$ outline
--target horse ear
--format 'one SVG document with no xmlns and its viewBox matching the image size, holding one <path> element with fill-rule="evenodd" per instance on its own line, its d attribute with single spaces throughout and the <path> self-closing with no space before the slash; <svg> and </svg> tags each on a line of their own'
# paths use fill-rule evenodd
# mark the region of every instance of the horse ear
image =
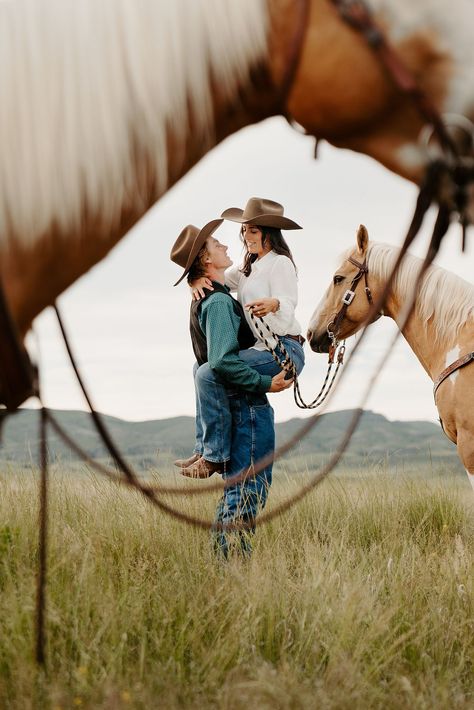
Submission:
<svg viewBox="0 0 474 710">
<path fill-rule="evenodd" d="M 362 256 L 366 253 L 369 239 L 367 230 L 365 226 L 361 224 L 358 229 L 356 239 L 359 252 Z"/>
</svg>

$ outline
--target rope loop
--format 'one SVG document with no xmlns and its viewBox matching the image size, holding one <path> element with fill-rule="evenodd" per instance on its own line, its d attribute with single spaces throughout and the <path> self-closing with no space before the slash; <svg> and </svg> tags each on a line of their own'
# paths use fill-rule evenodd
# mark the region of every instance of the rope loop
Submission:
<svg viewBox="0 0 474 710">
<path fill-rule="evenodd" d="M 329 394 L 335 382 L 340 367 L 343 363 L 344 354 L 346 349 L 345 340 L 341 344 L 334 338 L 329 355 L 328 367 L 324 381 L 320 390 L 313 400 L 309 403 L 305 402 L 301 394 L 296 367 L 284 345 L 282 340 L 282 336 L 277 335 L 264 320 L 262 316 L 255 316 L 250 309 L 250 316 L 255 327 L 266 347 L 282 370 L 286 370 L 291 376 L 294 381 L 293 390 L 295 403 L 298 408 L 303 409 L 315 409 L 323 403 Z M 266 328 L 268 334 L 278 343 L 278 347 L 283 355 L 283 360 L 271 345 L 261 328 L 259 322 Z M 335 359 L 337 363 L 331 379 L 330 378 L 334 363 Z"/>
</svg>

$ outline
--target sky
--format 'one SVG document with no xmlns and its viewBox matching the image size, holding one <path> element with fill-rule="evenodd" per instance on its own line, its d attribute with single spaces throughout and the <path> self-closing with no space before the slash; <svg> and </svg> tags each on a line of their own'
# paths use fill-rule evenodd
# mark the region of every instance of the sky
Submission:
<svg viewBox="0 0 474 710">
<path fill-rule="evenodd" d="M 337 149 L 324 142 L 318 146 L 318 158 L 314 160 L 314 140 L 296 132 L 281 118 L 273 118 L 231 136 L 211 152 L 176 185 L 139 222 L 107 257 L 58 299 L 71 341 L 96 408 L 103 413 L 135 421 L 194 415 L 193 356 L 188 330 L 190 293 L 185 282 L 172 288 L 182 271 L 168 259 L 171 247 L 183 227 L 190 222 L 200 227 L 229 207 L 243 207 L 250 196 L 273 198 L 284 205 L 286 215 L 303 226 L 304 230 L 285 233 L 299 271 L 299 302 L 297 314 L 304 335 L 311 315 L 330 281 L 341 252 L 353 244 L 358 224 L 365 223 L 371 239 L 400 246 L 412 215 L 417 193 L 416 186 L 393 174 L 368 157 Z M 407 344 L 400 338 L 366 406 L 392 420 L 437 420 L 431 382 Z M 43 399 L 49 407 L 64 409 L 87 409 L 74 378 L 50 308 L 38 317 L 26 344 L 41 366 Z M 327 411 L 356 408 L 365 384 L 396 326 L 386 317 L 371 326 L 370 336 L 359 351 Z M 460 253 L 460 227 L 452 224 L 436 262 L 471 282 L 474 240 L 471 232 L 467 253 Z M 320 389 L 327 367 L 327 356 L 313 353 L 306 344 L 306 365 L 299 382 L 303 396 L 309 402 Z M 291 390 L 269 396 L 278 422 L 311 414 L 296 407 Z M 233 261 L 241 261 L 242 253 L 236 223 L 225 223 L 215 235 L 228 246 Z M 427 244 L 435 212 L 429 212 L 422 232 L 411 251 L 421 256 Z M 348 352 L 356 342 L 354 337 L 348 341 Z"/>
</svg>

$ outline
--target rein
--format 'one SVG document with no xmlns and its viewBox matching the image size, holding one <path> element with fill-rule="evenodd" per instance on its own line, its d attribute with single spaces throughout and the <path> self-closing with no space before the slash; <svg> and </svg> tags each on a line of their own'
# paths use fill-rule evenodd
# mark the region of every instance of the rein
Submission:
<svg viewBox="0 0 474 710">
<path fill-rule="evenodd" d="M 266 347 L 282 370 L 286 370 L 294 381 L 293 393 L 296 406 L 302 409 L 314 409 L 322 405 L 329 394 L 333 386 L 340 368 L 343 363 L 344 356 L 346 348 L 345 341 L 339 346 L 339 343 L 330 351 L 329 355 L 327 372 L 321 388 L 319 392 L 309 404 L 305 403 L 302 397 L 299 385 L 296 367 L 282 341 L 280 336 L 271 329 L 261 316 L 255 316 L 251 310 L 250 315 L 255 327 Z M 270 344 L 259 324 L 258 321 L 265 326 L 265 328 L 269 335 L 278 343 L 278 347 L 284 357 L 282 358 Z M 330 380 L 329 378 L 334 365 L 335 359 L 337 364 Z M 291 379 L 288 376 L 284 379 Z M 336 351 L 338 347 L 337 356 Z"/>
<path fill-rule="evenodd" d="M 346 290 L 342 297 L 342 306 L 334 318 L 327 326 L 327 332 L 331 342 L 329 350 L 328 369 L 320 391 L 309 404 L 304 402 L 300 390 L 296 368 L 287 351 L 282 341 L 282 336 L 276 335 L 261 316 L 256 317 L 250 309 L 250 316 L 254 325 L 266 347 L 282 370 L 286 370 L 294 381 L 294 399 L 297 406 L 303 409 L 314 409 L 320 406 L 326 399 L 333 386 L 340 368 L 343 363 L 346 348 L 344 340 L 341 344 L 337 338 L 341 323 L 345 317 L 348 308 L 355 298 L 355 290 L 359 282 L 364 277 L 365 285 L 364 289 L 369 305 L 373 306 L 373 300 L 367 278 L 368 268 L 366 260 L 362 263 L 349 256 L 347 260 L 359 268 L 352 280 L 350 288 Z M 265 326 L 266 331 L 276 341 L 283 356 L 283 359 L 270 344 L 264 333 L 259 325 L 258 321 Z M 335 360 L 336 367 L 331 379 L 329 380 Z M 373 322 L 378 316 L 368 322 Z"/>
</svg>

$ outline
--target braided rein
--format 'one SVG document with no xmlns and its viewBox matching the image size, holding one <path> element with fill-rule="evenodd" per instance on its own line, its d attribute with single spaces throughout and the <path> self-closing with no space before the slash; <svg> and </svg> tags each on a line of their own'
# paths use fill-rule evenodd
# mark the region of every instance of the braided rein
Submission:
<svg viewBox="0 0 474 710">
<path fill-rule="evenodd" d="M 286 370 L 294 381 L 293 389 L 295 404 L 302 409 L 314 409 L 320 406 L 324 402 L 332 388 L 336 379 L 338 372 L 343 362 L 345 350 L 345 340 L 341 344 L 334 339 L 329 355 L 328 367 L 323 384 L 319 392 L 309 404 L 305 402 L 301 394 L 296 367 L 284 345 L 280 336 L 274 333 L 273 331 L 261 316 L 256 317 L 250 309 L 250 316 L 255 327 L 266 347 L 282 370 Z M 260 326 L 260 323 L 264 326 L 269 335 L 277 342 L 283 358 L 274 349 Z M 330 377 L 336 360 L 336 366 L 331 378 Z"/>
</svg>

